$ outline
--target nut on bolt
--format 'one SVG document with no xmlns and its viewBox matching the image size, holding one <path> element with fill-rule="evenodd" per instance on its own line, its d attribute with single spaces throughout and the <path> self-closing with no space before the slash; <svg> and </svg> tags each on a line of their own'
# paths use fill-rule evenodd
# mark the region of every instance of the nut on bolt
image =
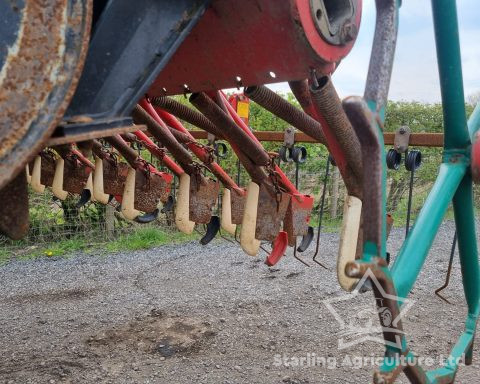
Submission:
<svg viewBox="0 0 480 384">
<path fill-rule="evenodd" d="M 358 33 L 358 29 L 355 23 L 350 20 L 347 20 L 343 25 L 341 28 L 340 33 L 340 38 L 343 45 L 352 41 L 357 37 Z"/>
</svg>

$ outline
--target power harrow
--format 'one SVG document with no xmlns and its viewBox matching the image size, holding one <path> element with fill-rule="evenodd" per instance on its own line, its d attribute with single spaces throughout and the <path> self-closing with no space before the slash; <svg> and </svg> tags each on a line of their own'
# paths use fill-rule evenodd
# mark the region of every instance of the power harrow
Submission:
<svg viewBox="0 0 480 384">
<path fill-rule="evenodd" d="M 222 0 L 48 0 L 0 1 L 0 116 L 0 232 L 16 240 L 28 232 L 28 188 L 39 194 L 49 187 L 57 200 L 78 195 L 77 208 L 93 201 L 101 205 L 116 202 L 122 218 L 148 224 L 165 212 L 174 212 L 176 227 L 188 234 L 199 224 L 207 226 L 201 244 L 207 244 L 222 230 L 233 235 L 247 254 L 255 256 L 270 242 L 265 264 L 274 266 L 291 246 L 296 257 L 308 248 L 316 233 L 310 224 L 315 199 L 298 190 L 298 164 L 306 160 L 306 150 L 286 140 L 279 154 L 268 152 L 250 130 L 244 109 L 250 99 L 295 128 L 328 148 L 330 153 L 322 196 L 314 261 L 318 263 L 320 232 L 329 162 L 337 164 L 347 189 L 337 266 L 338 284 L 347 291 L 369 288 L 358 284 L 367 276 L 376 301 L 385 341 L 384 363 L 374 375 L 374 383 L 393 383 L 402 371 L 412 383 L 454 383 L 459 357 L 465 354 L 465 363 L 470 365 L 479 306 L 480 280 L 471 182 L 480 180 L 480 107 L 466 120 L 455 0 L 432 0 L 432 5 L 444 114 L 444 155 L 437 179 L 412 229 L 407 222 L 407 237 L 392 266 L 385 247 L 390 219 L 386 211 L 386 168 L 397 168 L 403 151 L 401 143 L 386 155 L 384 150 L 383 129 L 400 16 L 401 0 L 376 0 L 376 28 L 364 95 L 339 100 L 331 76 L 353 47 L 360 27 L 363 0 Z M 412 290 L 450 201 L 455 209 L 456 234 L 468 310 L 465 327 L 443 368 L 427 372 L 416 363 L 401 322 L 402 304 Z M 227 141 L 252 180 L 244 187 L 219 165 L 228 147 L 221 141 Z M 287 81 L 301 108 L 289 103 L 264 85 Z M 280 160 L 297 163 L 297 180 L 293 183 L 280 168 Z M 184 124 L 209 132 L 209 144 L 198 142 Z M 418 153 L 407 153 L 412 177 L 421 160 Z M 158 169 L 135 148 L 145 148 L 162 166 Z M 228 98 L 222 89 L 243 88 L 242 94 Z M 387 326 L 383 322 L 385 309 L 395 321 Z M 172 192 L 174 176 L 179 180 L 177 193 Z"/>
</svg>

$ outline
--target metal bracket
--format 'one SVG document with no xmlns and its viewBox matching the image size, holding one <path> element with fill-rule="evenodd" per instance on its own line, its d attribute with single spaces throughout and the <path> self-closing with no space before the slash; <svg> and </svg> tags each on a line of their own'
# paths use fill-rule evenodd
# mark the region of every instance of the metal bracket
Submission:
<svg viewBox="0 0 480 384">
<path fill-rule="evenodd" d="M 283 143 L 284 147 L 288 148 L 292 148 L 294 146 L 295 142 L 295 130 L 293 127 L 289 127 L 285 130 L 284 135 L 284 139 Z"/>
<path fill-rule="evenodd" d="M 409 127 L 407 126 L 400 126 L 395 132 L 394 145 L 394 149 L 399 153 L 404 153 L 408 150 L 409 142 L 411 131 Z"/>
</svg>

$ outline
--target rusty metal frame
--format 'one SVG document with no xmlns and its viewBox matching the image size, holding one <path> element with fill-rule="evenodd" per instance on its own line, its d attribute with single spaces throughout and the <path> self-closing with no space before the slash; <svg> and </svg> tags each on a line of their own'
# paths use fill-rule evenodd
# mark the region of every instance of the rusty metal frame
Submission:
<svg viewBox="0 0 480 384">
<path fill-rule="evenodd" d="M 2 16 L 15 26 L 11 36 L 2 35 L 0 39 L 0 51 L 8 52 L 6 56 L 0 58 L 1 70 L 3 74 L 0 79 L 0 97 L 1 101 L 0 119 L 0 189 L 24 168 L 25 163 L 41 150 L 45 142 L 60 121 L 72 97 L 82 70 L 90 34 L 92 0 L 50 0 L 41 2 L 29 0 L 24 2 L 6 2 Z"/>
<path fill-rule="evenodd" d="M 422 147 L 436 147 L 440 148 L 443 147 L 443 143 L 444 137 L 443 133 L 411 133 L 409 141 L 409 146 Z M 282 143 L 284 139 L 284 133 L 279 131 L 253 131 L 253 133 L 258 140 L 264 142 L 277 142 Z M 318 143 L 320 142 L 302 132 L 295 132 L 295 143 Z M 385 145 L 394 145 L 395 132 L 384 132 L 383 135 Z M 207 133 L 202 130 L 189 130 L 189 133 L 196 139 L 207 139 Z"/>
</svg>

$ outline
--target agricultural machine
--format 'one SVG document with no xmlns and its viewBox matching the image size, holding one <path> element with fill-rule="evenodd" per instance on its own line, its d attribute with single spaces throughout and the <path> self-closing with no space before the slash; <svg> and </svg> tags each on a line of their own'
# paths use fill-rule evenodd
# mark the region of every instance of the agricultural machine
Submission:
<svg viewBox="0 0 480 384">
<path fill-rule="evenodd" d="M 221 230 L 233 234 L 245 252 L 255 257 L 264 242 L 273 243 L 265 262 L 274 266 L 291 246 L 296 253 L 306 250 L 315 236 L 310 221 L 315 199 L 301 192 L 280 168 L 276 157 L 302 162 L 305 152 L 287 141 L 279 155 L 265 150 L 248 125 L 247 101 L 256 103 L 328 149 L 343 178 L 347 191 L 337 266 L 338 281 L 343 289 L 353 291 L 367 272 L 381 284 L 371 288 L 376 299 L 396 320 L 419 274 L 449 203 L 453 202 L 463 280 L 468 310 L 465 327 L 444 367 L 427 372 L 416 363 L 400 319 L 382 330 L 385 341 L 385 361 L 374 376 L 374 383 L 393 383 L 402 371 L 412 383 L 453 383 L 461 355 L 471 365 L 474 335 L 479 311 L 480 280 L 471 183 L 480 179 L 479 108 L 466 120 L 455 0 L 432 0 L 433 15 L 444 113 L 444 156 L 435 184 L 392 266 L 387 261 L 386 167 L 388 162 L 395 164 L 396 154 L 384 155 L 383 127 L 397 36 L 401 0 L 376 0 L 376 28 L 364 95 L 339 100 L 331 76 L 352 49 L 360 27 L 363 0 L 162 0 L 1 0 L 0 11 L 0 233 L 17 240 L 29 231 L 28 195 L 50 189 L 57 200 L 77 195 L 79 208 L 91 200 L 103 205 L 117 202 L 120 216 L 145 224 L 172 210 L 178 230 L 190 234 L 198 223 L 207 226 L 201 243 L 206 244 Z M 252 180 L 244 187 L 219 164 L 226 147 L 222 141 L 227 141 Z M 301 108 L 287 102 L 264 85 L 287 81 Z M 210 133 L 208 145 L 195 139 L 185 123 Z M 140 145 L 158 159 L 161 169 L 148 162 L 136 148 Z M 243 88 L 243 94 L 229 99 L 222 89 Z M 175 197 L 172 192 L 174 176 L 179 182 Z M 408 362 L 400 366 L 400 357 Z"/>
</svg>

